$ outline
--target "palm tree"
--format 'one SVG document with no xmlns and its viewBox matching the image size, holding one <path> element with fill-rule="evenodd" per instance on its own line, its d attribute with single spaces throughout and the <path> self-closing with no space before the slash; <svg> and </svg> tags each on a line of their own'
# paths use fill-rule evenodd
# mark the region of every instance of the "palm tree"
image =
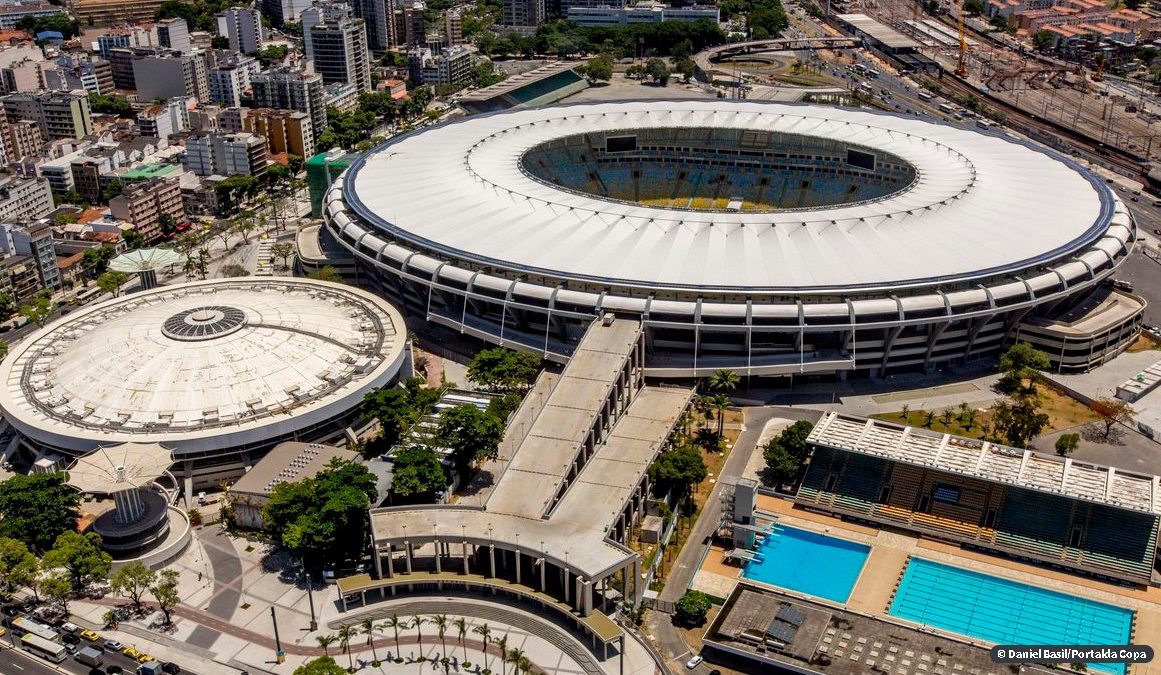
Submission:
<svg viewBox="0 0 1161 675">
<path fill-rule="evenodd" d="M 502 675 L 506 675 L 506 665 L 508 661 L 507 640 L 507 633 L 495 642 L 499 648 L 502 665 Z"/>
<path fill-rule="evenodd" d="M 724 409 L 730 405 L 730 400 L 727 395 L 718 393 L 710 397 L 710 402 L 716 410 L 717 416 L 717 432 L 720 438 L 724 433 Z"/>
<path fill-rule="evenodd" d="M 488 668 L 488 653 L 487 649 L 490 641 L 491 631 L 489 625 L 485 623 L 474 628 L 472 632 L 481 635 L 484 645 L 483 649 L 484 659 L 484 667 L 486 671 Z"/>
<path fill-rule="evenodd" d="M 397 614 L 393 613 L 384 623 L 384 627 L 392 629 L 394 633 L 394 638 L 396 649 L 395 654 L 395 658 L 400 658 L 399 635 L 399 629 L 405 627 L 407 623 L 405 620 L 401 620 Z"/>
<path fill-rule="evenodd" d="M 447 659 L 445 635 L 448 625 L 448 619 L 446 615 L 439 614 L 434 616 L 432 621 L 436 626 L 441 645 L 442 658 Z"/>
<path fill-rule="evenodd" d="M 727 369 L 722 369 L 714 372 L 709 381 L 709 388 L 714 391 L 730 391 L 736 388 L 740 380 L 739 375 L 734 371 Z"/>
<path fill-rule="evenodd" d="M 409 626 L 417 630 L 419 647 L 421 656 L 423 655 L 422 640 L 422 625 L 423 625 L 429 622 L 421 616 L 415 616 Z"/>
<path fill-rule="evenodd" d="M 345 650 L 349 660 L 349 666 L 348 671 L 353 673 L 355 670 L 353 663 L 353 657 L 350 650 L 352 638 L 357 637 L 358 633 L 357 629 L 350 625 L 342 625 L 337 634 L 340 647 Z"/>
<path fill-rule="evenodd" d="M 361 632 L 368 637 L 366 644 L 372 648 L 373 663 L 379 663 L 376 649 L 374 645 L 373 638 L 375 632 L 378 627 L 371 618 L 364 618 L 360 623 Z"/>
<path fill-rule="evenodd" d="M 523 672 L 522 667 L 528 660 L 523 650 L 516 648 L 512 648 L 508 653 L 509 660 L 514 666 L 514 674 L 516 673 Z"/>
<path fill-rule="evenodd" d="M 458 634 L 458 638 L 464 653 L 464 661 L 468 660 L 466 648 L 465 637 L 467 630 L 467 624 L 466 619 L 462 617 L 459 617 L 453 621 L 453 624 L 457 630 Z"/>
<path fill-rule="evenodd" d="M 909 417 L 910 409 L 909 404 L 904 404 L 902 407 L 901 413 L 902 422 L 907 423 Z"/>
<path fill-rule="evenodd" d="M 316 636 L 316 640 L 320 647 L 324 649 L 324 656 L 329 656 L 329 646 L 336 642 L 338 638 L 332 634 L 322 635 Z"/>
</svg>

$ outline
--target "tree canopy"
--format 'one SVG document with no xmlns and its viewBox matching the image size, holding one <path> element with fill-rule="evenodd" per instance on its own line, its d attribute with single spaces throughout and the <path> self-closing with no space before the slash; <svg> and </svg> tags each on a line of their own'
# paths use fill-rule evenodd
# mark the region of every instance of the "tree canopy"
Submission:
<svg viewBox="0 0 1161 675">
<path fill-rule="evenodd" d="M 993 425 L 996 431 L 1004 437 L 1008 444 L 1018 448 L 1026 448 L 1031 441 L 1042 432 L 1049 422 L 1049 415 L 1040 411 L 1039 401 L 1034 397 L 1023 397 L 1012 400 L 997 402 L 992 408 Z"/>
<path fill-rule="evenodd" d="M 158 580 L 155 572 L 146 567 L 140 561 L 134 561 L 122 567 L 115 572 L 110 579 L 110 586 L 112 591 L 130 599 L 135 609 L 140 611 L 142 606 L 142 599 L 149 589 Z"/>
<path fill-rule="evenodd" d="M 710 597 L 705 593 L 690 589 L 678 601 L 675 606 L 675 612 L 678 619 L 688 624 L 696 625 L 703 623 L 712 604 Z"/>
<path fill-rule="evenodd" d="M 112 557 L 103 550 L 101 537 L 93 532 L 81 534 L 71 529 L 60 534 L 49 551 L 44 554 L 41 565 L 45 569 L 61 569 L 66 572 L 73 589 L 80 590 L 93 581 L 105 579 L 111 569 Z"/>
<path fill-rule="evenodd" d="M 303 558 L 312 569 L 357 555 L 364 545 L 369 525 L 367 509 L 376 497 L 376 480 L 365 466 L 336 458 L 315 476 L 297 481 L 280 483 L 274 490 L 263 514 L 266 527 L 284 546 Z"/>
<path fill-rule="evenodd" d="M 23 541 L 5 536 L 0 538 L 0 582 L 7 591 L 24 585 L 28 578 L 27 572 L 31 571 L 33 577 L 38 569 L 38 562 L 36 558 Z"/>
<path fill-rule="evenodd" d="M 707 476 L 707 469 L 700 451 L 696 447 L 684 445 L 661 452 L 648 470 L 648 475 L 655 488 L 655 494 L 667 494 L 674 490 L 685 496 L 692 486 L 704 480 Z"/>
<path fill-rule="evenodd" d="M 447 478 L 439 459 L 434 450 L 424 445 L 414 445 L 398 450 L 393 457 L 394 467 L 394 475 L 392 489 L 394 496 L 402 498 L 406 502 L 428 502 L 433 501 L 436 493 L 447 487 Z"/>
<path fill-rule="evenodd" d="M 999 385 L 1002 390 L 1009 393 L 1021 391 L 1025 393 L 1032 393 L 1035 389 L 1035 382 L 1038 378 L 1041 371 L 1046 369 L 1051 365 L 1047 355 L 1025 342 L 1020 342 L 1011 347 L 1001 355 L 999 362 L 999 368 L 1002 373 Z"/>
<path fill-rule="evenodd" d="M 297 668 L 293 671 L 293 675 L 346 675 L 346 670 L 335 662 L 333 658 L 328 656 L 316 658 L 306 662 L 301 666 Z"/>
<path fill-rule="evenodd" d="M 774 484 L 786 482 L 797 477 L 809 454 L 809 447 L 806 440 L 813 428 L 813 423 L 800 420 L 792 424 L 763 446 L 763 456 L 766 463 L 767 481 Z"/>
<path fill-rule="evenodd" d="M 38 33 L 46 31 L 56 31 L 61 33 L 66 41 L 80 34 L 80 24 L 69 17 L 64 11 L 58 14 L 34 17 L 28 16 L 20 18 L 15 24 L 16 28 L 27 30 L 34 36 Z"/>
<path fill-rule="evenodd" d="M 88 274 L 94 278 L 105 272 L 109 262 L 116 254 L 116 250 L 112 247 L 105 244 L 95 248 L 86 249 L 82 256 L 81 264 Z"/>
<path fill-rule="evenodd" d="M 67 531 L 75 531 L 81 495 L 65 482 L 65 473 L 37 473 L 29 475 L 18 474 L 0 483 L 0 536 L 8 537 L 21 541 L 34 552 L 43 552 L 49 550 L 60 535 Z"/>
<path fill-rule="evenodd" d="M 505 429 L 504 421 L 487 411 L 470 404 L 466 404 L 446 409 L 440 416 L 440 422 L 437 436 L 441 444 L 454 450 L 454 459 L 456 466 L 462 470 L 468 468 L 472 463 L 495 458 Z"/>
<path fill-rule="evenodd" d="M 475 355 L 468 368 L 468 380 L 491 390 L 509 391 L 526 389 L 533 384 L 540 370 L 541 357 L 533 352 L 519 352 L 500 347 L 482 350 Z"/>
<path fill-rule="evenodd" d="M 132 106 L 126 98 L 112 95 L 104 95 L 96 93 L 89 93 L 88 97 L 91 111 L 95 113 L 115 114 L 120 117 L 128 117 L 132 116 Z"/>
</svg>

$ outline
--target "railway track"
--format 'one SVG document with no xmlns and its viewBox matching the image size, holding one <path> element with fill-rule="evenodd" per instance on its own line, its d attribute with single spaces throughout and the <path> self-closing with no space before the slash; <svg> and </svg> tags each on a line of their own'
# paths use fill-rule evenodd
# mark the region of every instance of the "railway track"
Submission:
<svg viewBox="0 0 1161 675">
<path fill-rule="evenodd" d="M 1075 149 L 1097 163 L 1109 165 L 1109 168 L 1133 178 L 1140 178 L 1149 170 L 1126 152 L 1107 145 L 1074 129 L 1039 117 L 1003 100 L 982 92 L 952 75 L 948 74 L 937 81 L 944 91 L 960 99 L 970 95 L 976 97 L 1007 116 L 1007 126 L 1023 133 L 1046 145 L 1067 153 Z"/>
</svg>

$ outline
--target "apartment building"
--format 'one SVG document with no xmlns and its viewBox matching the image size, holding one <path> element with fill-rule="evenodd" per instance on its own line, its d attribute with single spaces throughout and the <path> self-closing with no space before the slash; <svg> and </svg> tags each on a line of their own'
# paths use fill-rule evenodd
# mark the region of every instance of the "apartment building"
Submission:
<svg viewBox="0 0 1161 675">
<path fill-rule="evenodd" d="M 217 15 L 218 35 L 228 37 L 231 49 L 246 54 L 253 54 L 261 49 L 264 34 L 259 11 L 251 8 L 241 7 L 232 7 Z"/>
<path fill-rule="evenodd" d="M 207 72 L 204 59 L 200 53 L 184 54 L 171 51 L 165 53 L 134 60 L 132 64 L 139 100 L 147 101 L 180 97 L 193 98 L 200 102 L 206 102 L 210 100 Z"/>
<path fill-rule="evenodd" d="M 38 124 L 44 137 L 48 140 L 81 138 L 93 132 L 91 115 L 87 93 L 83 91 L 68 92 L 50 91 L 49 92 L 12 94 L 0 97 L 0 102 L 9 121 L 29 120 Z"/>
<path fill-rule="evenodd" d="M 352 84 L 361 92 L 370 91 L 371 87 L 369 56 L 365 23 L 359 18 L 337 21 L 329 21 L 311 27 L 312 56 L 316 72 L 322 75 L 323 82 L 327 84 L 339 83 Z"/>
<path fill-rule="evenodd" d="M 9 175 L 0 178 L 0 222 L 17 222 L 34 220 L 45 216 L 55 208 L 50 185 L 45 179 L 23 178 Z"/>
<path fill-rule="evenodd" d="M 251 82 L 254 103 L 255 107 L 286 109 L 306 113 L 311 119 L 312 131 L 316 139 L 327 127 L 326 103 L 323 78 L 320 74 L 307 74 L 285 68 L 273 70 L 253 76 Z"/>
<path fill-rule="evenodd" d="M 110 200 L 109 205 L 110 214 L 114 217 L 129 223 L 142 235 L 147 243 L 154 243 L 162 238 L 161 220 L 163 216 L 167 215 L 173 218 L 175 222 L 181 222 L 185 219 L 180 182 L 175 179 L 165 179 L 156 178 L 131 183 L 125 187 L 120 195 Z"/>
<path fill-rule="evenodd" d="M 267 158 L 267 143 L 264 137 L 249 133 L 219 133 L 191 136 L 186 143 L 186 151 L 183 162 L 188 170 L 199 176 L 262 175 L 266 172 Z"/>
</svg>

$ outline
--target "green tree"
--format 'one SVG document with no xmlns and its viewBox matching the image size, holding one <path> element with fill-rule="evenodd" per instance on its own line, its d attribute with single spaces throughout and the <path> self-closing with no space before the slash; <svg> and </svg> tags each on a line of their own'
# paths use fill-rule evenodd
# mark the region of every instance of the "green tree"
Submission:
<svg viewBox="0 0 1161 675">
<path fill-rule="evenodd" d="M 984 13 L 985 7 L 983 0 L 965 0 L 963 7 L 964 11 L 973 16 L 978 16 Z"/>
<path fill-rule="evenodd" d="M 399 631 L 400 629 L 405 627 L 406 623 L 406 620 L 401 620 L 398 614 L 392 613 L 384 622 L 385 627 L 393 630 L 395 646 L 396 648 L 394 654 L 395 658 L 400 658 Z"/>
<path fill-rule="evenodd" d="M 162 213 L 159 217 L 159 225 L 163 238 L 167 239 L 172 237 L 177 231 L 177 219 L 172 215 L 168 213 Z"/>
<path fill-rule="evenodd" d="M 101 291 L 113 294 L 114 297 L 118 296 L 123 285 L 130 279 L 127 273 L 116 271 L 108 271 L 99 276 L 96 282 Z"/>
<path fill-rule="evenodd" d="M 101 537 L 93 532 L 81 534 L 73 530 L 62 532 L 56 539 L 52 548 L 43 555 L 42 566 L 46 569 L 62 568 L 67 574 L 73 588 L 79 591 L 93 581 L 106 578 L 110 570 L 112 562 L 111 556 L 102 549 Z"/>
<path fill-rule="evenodd" d="M 504 421 L 471 404 L 448 408 L 441 413 L 437 437 L 440 444 L 453 450 L 455 464 L 460 471 L 466 470 L 472 463 L 496 458 L 499 445 L 504 433 Z"/>
<path fill-rule="evenodd" d="M 314 477 L 280 483 L 276 486 L 264 511 L 264 522 L 277 541 L 306 562 L 308 570 L 320 568 L 323 564 L 353 557 L 361 551 L 367 536 L 369 524 L 367 511 L 371 500 L 376 498 L 375 478 L 364 465 L 335 458 Z"/>
<path fill-rule="evenodd" d="M 1054 34 L 1050 31 L 1046 29 L 1036 32 L 1033 36 L 1033 44 L 1035 49 L 1039 51 L 1046 51 L 1052 47 L 1055 41 Z"/>
<path fill-rule="evenodd" d="M 123 236 L 126 242 L 127 247 L 131 250 L 141 248 L 145 243 L 145 237 L 136 229 L 131 229 L 123 231 Z"/>
<path fill-rule="evenodd" d="M 1078 433 L 1066 433 L 1059 436 L 1056 440 L 1054 444 L 1055 449 L 1058 455 L 1063 456 L 1067 456 L 1074 452 L 1079 445 L 1080 437 Z"/>
<path fill-rule="evenodd" d="M 656 85 L 667 86 L 670 75 L 670 71 L 665 61 L 656 57 L 654 57 L 647 60 L 645 66 L 645 72 Z"/>
<path fill-rule="evenodd" d="M 1046 369 L 1051 365 L 1048 356 L 1027 343 L 1021 342 L 1011 347 L 1001 355 L 999 362 L 999 368 L 1002 374 L 999 385 L 1000 389 L 1008 393 L 1022 392 L 1029 395 L 1035 392 L 1035 384 L 1039 377 L 1041 371 Z"/>
<path fill-rule="evenodd" d="M 414 445 L 397 450 L 393 458 L 394 474 L 392 489 L 393 494 L 410 502 L 427 502 L 434 501 L 435 493 L 446 488 L 447 479 L 440 461 L 434 450 L 424 445 Z"/>
<path fill-rule="evenodd" d="M 3 360 L 6 356 L 9 350 L 9 346 L 8 342 L 4 340 L 0 340 L 0 360 Z"/>
<path fill-rule="evenodd" d="M 656 490 L 656 494 L 663 495 L 676 490 L 680 497 L 687 496 L 693 485 L 705 480 L 708 474 L 701 452 L 690 446 L 678 446 L 660 453 L 648 469 L 648 475 Z"/>
<path fill-rule="evenodd" d="M 584 74 L 592 81 L 600 81 L 607 82 L 611 80 L 613 72 L 614 61 L 612 55 L 608 53 L 602 53 L 589 60 L 584 70 Z"/>
<path fill-rule="evenodd" d="M 540 369 L 541 357 L 533 352 L 518 352 L 504 348 L 493 348 L 479 351 L 468 366 L 468 380 L 491 390 L 510 391 L 525 390 L 534 383 Z"/>
<path fill-rule="evenodd" d="M 106 204 L 112 199 L 122 194 L 124 187 L 124 182 L 118 179 L 109 180 L 101 189 L 101 201 Z"/>
<path fill-rule="evenodd" d="M 717 424 L 717 434 L 720 440 L 724 433 L 724 426 L 725 410 L 732 403 L 726 394 L 718 393 L 704 398 L 705 403 L 713 408 L 715 412 Z"/>
<path fill-rule="evenodd" d="M 289 258 L 295 254 L 295 250 L 294 245 L 290 242 L 279 242 L 272 245 L 270 251 L 272 256 L 282 260 L 282 266 L 285 270 L 288 266 Z"/>
<path fill-rule="evenodd" d="M 763 446 L 763 453 L 770 482 L 781 483 L 794 479 L 799 473 L 809 454 L 807 439 L 813 428 L 813 424 L 807 421 L 801 420 L 792 424 Z"/>
<path fill-rule="evenodd" d="M 178 589 L 180 574 L 176 569 L 165 569 L 160 572 L 156 581 L 149 589 L 164 617 L 164 624 L 168 627 L 172 622 L 171 610 L 180 602 L 180 595 Z"/>
<path fill-rule="evenodd" d="M 490 627 L 486 622 L 473 628 L 473 632 L 480 635 L 483 643 L 484 669 L 488 671 L 488 646 L 490 642 L 492 632 Z"/>
<path fill-rule="evenodd" d="M 446 659 L 447 657 L 445 637 L 448 625 L 448 617 L 442 614 L 438 614 L 432 617 L 432 621 L 436 627 L 438 636 L 441 643 L 441 652 L 442 658 Z"/>
<path fill-rule="evenodd" d="M 255 54 L 255 58 L 259 61 L 263 68 L 269 67 L 273 62 L 283 61 L 289 52 L 288 45 L 276 44 L 272 44 L 261 49 Z"/>
<path fill-rule="evenodd" d="M 139 613 L 142 608 L 142 599 L 156 580 L 156 573 L 151 570 L 138 561 L 134 561 L 118 569 L 110 578 L 110 586 L 113 592 L 128 598 L 132 601 L 134 609 Z"/>
<path fill-rule="evenodd" d="M 464 655 L 462 662 L 468 662 L 468 655 L 466 649 L 465 639 L 468 629 L 466 619 L 463 617 L 458 617 L 451 622 L 457 631 L 458 640 L 461 645 Z"/>
<path fill-rule="evenodd" d="M 110 246 L 106 245 L 102 245 L 98 247 L 85 250 L 82 256 L 81 264 L 83 269 L 88 273 L 90 277 L 95 278 L 105 272 L 109 261 L 116 255 L 116 251 Z"/>
<path fill-rule="evenodd" d="M 690 625 L 698 625 L 704 622 L 712 603 L 710 597 L 705 593 L 694 590 L 688 590 L 678 601 L 675 606 L 675 613 L 678 619 Z"/>
<path fill-rule="evenodd" d="M 1022 397 L 1011 401 L 1000 401 L 992 407 L 992 417 L 995 430 L 1002 435 L 1011 446 L 1024 449 L 1048 425 L 1049 419 L 1048 415 L 1040 411 L 1039 401 L 1033 397 Z"/>
<path fill-rule="evenodd" d="M 367 646 L 371 648 L 373 659 L 373 666 L 378 668 L 379 662 L 374 643 L 374 635 L 378 627 L 372 618 L 367 617 L 361 620 L 359 625 L 359 629 L 363 635 L 367 638 L 366 642 Z"/>
<path fill-rule="evenodd" d="M 344 283 L 342 276 L 338 272 L 336 268 L 330 265 L 327 265 L 318 270 L 308 273 L 307 277 L 312 279 L 336 283 Z"/>
<path fill-rule="evenodd" d="M 394 386 L 380 388 L 367 393 L 364 397 L 360 407 L 361 412 L 378 420 L 381 428 L 382 445 L 389 448 L 397 444 L 412 415 L 412 401 L 408 391 Z"/>
<path fill-rule="evenodd" d="M 316 635 L 316 641 L 320 647 L 324 650 L 324 656 L 329 657 L 329 646 L 335 643 L 338 638 L 333 634 Z"/>
<path fill-rule="evenodd" d="M 0 582 L 5 590 L 10 591 L 19 586 L 23 585 L 20 575 L 21 568 L 30 564 L 35 567 L 37 563 L 36 558 L 23 541 L 9 537 L 0 537 Z"/>
<path fill-rule="evenodd" d="M 117 96 L 105 95 L 94 93 L 88 95 L 91 113 L 113 114 L 122 117 L 131 117 L 133 112 L 131 103 L 125 98 Z"/>
<path fill-rule="evenodd" d="M 63 532 L 75 531 L 81 495 L 66 483 L 64 473 L 37 473 L 29 475 L 18 474 L 0 483 L 0 535 L 21 541 L 33 552 L 48 551 Z"/>
<path fill-rule="evenodd" d="M 21 305 L 19 311 L 23 315 L 38 326 L 44 326 L 48 319 L 55 309 L 50 299 L 42 295 L 39 295 L 29 302 Z"/>
<path fill-rule="evenodd" d="M 225 50 L 230 48 L 229 37 L 218 35 L 211 38 L 211 48 L 215 49 Z"/>
<path fill-rule="evenodd" d="M 65 614 L 68 614 L 68 599 L 72 590 L 68 574 L 59 571 L 46 575 L 39 580 L 39 587 L 45 598 L 57 604 Z"/>
<path fill-rule="evenodd" d="M 310 660 L 294 670 L 292 675 L 346 675 L 346 671 L 334 661 L 334 659 L 328 655 Z M 338 639 L 337 637 L 332 635 L 332 643 Z"/>
</svg>

